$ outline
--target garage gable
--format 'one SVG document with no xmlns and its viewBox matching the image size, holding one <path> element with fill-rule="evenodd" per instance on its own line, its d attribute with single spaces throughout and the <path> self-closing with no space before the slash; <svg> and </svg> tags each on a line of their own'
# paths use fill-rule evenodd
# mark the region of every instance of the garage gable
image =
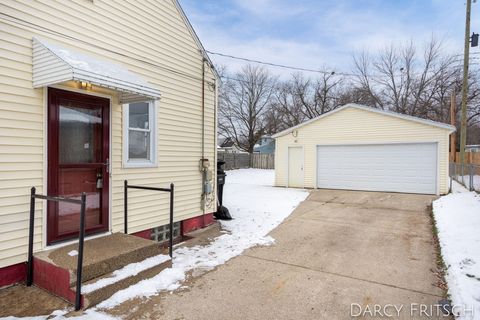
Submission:
<svg viewBox="0 0 480 320">
<path fill-rule="evenodd" d="M 286 135 L 295 131 L 298 132 L 307 127 L 318 125 L 322 126 L 326 122 L 331 123 L 333 120 L 338 126 L 340 121 L 344 121 L 350 125 L 368 125 L 369 122 L 378 121 L 385 123 L 387 125 L 393 124 L 396 122 L 401 126 L 406 126 L 411 128 L 417 125 L 426 130 L 429 128 L 444 130 L 451 132 L 455 132 L 456 128 L 448 124 L 442 123 L 420 118 L 389 111 L 382 110 L 361 105 L 355 104 L 348 104 L 334 110 L 307 121 L 296 126 L 292 127 L 274 135 L 273 138 L 277 138 Z"/>
</svg>

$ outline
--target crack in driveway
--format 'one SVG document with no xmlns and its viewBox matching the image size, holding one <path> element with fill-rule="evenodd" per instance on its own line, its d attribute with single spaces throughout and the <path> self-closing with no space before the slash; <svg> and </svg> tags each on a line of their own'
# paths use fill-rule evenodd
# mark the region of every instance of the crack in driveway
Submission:
<svg viewBox="0 0 480 320">
<path fill-rule="evenodd" d="M 254 259 L 276 263 L 293 267 L 300 268 L 312 271 L 326 274 L 340 277 L 359 281 L 384 286 L 401 290 L 403 290 L 420 294 L 423 294 L 435 297 L 443 298 L 443 296 L 431 293 L 394 285 L 380 282 L 361 278 L 346 275 L 334 272 L 318 269 L 291 263 L 275 260 L 244 254 L 243 256 Z"/>
</svg>

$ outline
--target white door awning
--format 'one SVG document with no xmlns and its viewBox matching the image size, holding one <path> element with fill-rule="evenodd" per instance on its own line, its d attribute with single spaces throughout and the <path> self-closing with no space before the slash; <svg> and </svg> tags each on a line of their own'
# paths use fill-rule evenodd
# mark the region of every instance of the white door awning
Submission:
<svg viewBox="0 0 480 320">
<path fill-rule="evenodd" d="M 108 61 L 102 61 L 96 58 L 37 39 L 33 37 L 33 87 L 37 88 L 73 80 L 87 83 L 115 90 L 121 92 L 120 99 L 122 103 L 159 99 L 161 95 L 160 91 L 152 86 L 142 78 L 119 65 Z"/>
</svg>

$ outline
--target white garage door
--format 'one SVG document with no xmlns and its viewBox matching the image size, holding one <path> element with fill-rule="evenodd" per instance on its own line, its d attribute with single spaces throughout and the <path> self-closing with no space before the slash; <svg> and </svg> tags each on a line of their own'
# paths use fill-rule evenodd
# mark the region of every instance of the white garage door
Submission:
<svg viewBox="0 0 480 320">
<path fill-rule="evenodd" d="M 437 143 L 417 143 L 415 144 L 390 144 L 368 145 L 349 145 L 317 146 L 317 187 L 320 188 L 398 192 L 432 194 L 436 194 L 437 160 Z"/>
</svg>

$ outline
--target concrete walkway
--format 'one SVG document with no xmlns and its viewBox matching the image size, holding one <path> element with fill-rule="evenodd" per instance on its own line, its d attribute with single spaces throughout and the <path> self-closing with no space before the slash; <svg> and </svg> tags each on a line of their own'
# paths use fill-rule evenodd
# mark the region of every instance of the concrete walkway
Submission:
<svg viewBox="0 0 480 320">
<path fill-rule="evenodd" d="M 272 233 L 277 242 L 274 246 L 253 248 L 215 270 L 195 279 L 189 289 L 171 294 L 163 294 L 136 305 L 127 317 L 137 318 L 186 319 L 350 319 L 352 302 L 361 305 L 364 312 L 367 305 L 373 308 L 376 303 L 382 306 L 390 304 L 402 309 L 399 319 L 436 318 L 419 316 L 420 304 L 430 305 L 435 304 L 442 298 L 443 292 L 434 284 L 438 281 L 432 270 L 436 269 L 436 256 L 428 210 L 434 197 L 422 195 L 324 190 L 314 192 L 295 211 L 289 218 Z M 393 306 L 381 311 L 397 315 Z M 361 312 L 357 306 L 353 308 L 354 313 Z"/>
</svg>

